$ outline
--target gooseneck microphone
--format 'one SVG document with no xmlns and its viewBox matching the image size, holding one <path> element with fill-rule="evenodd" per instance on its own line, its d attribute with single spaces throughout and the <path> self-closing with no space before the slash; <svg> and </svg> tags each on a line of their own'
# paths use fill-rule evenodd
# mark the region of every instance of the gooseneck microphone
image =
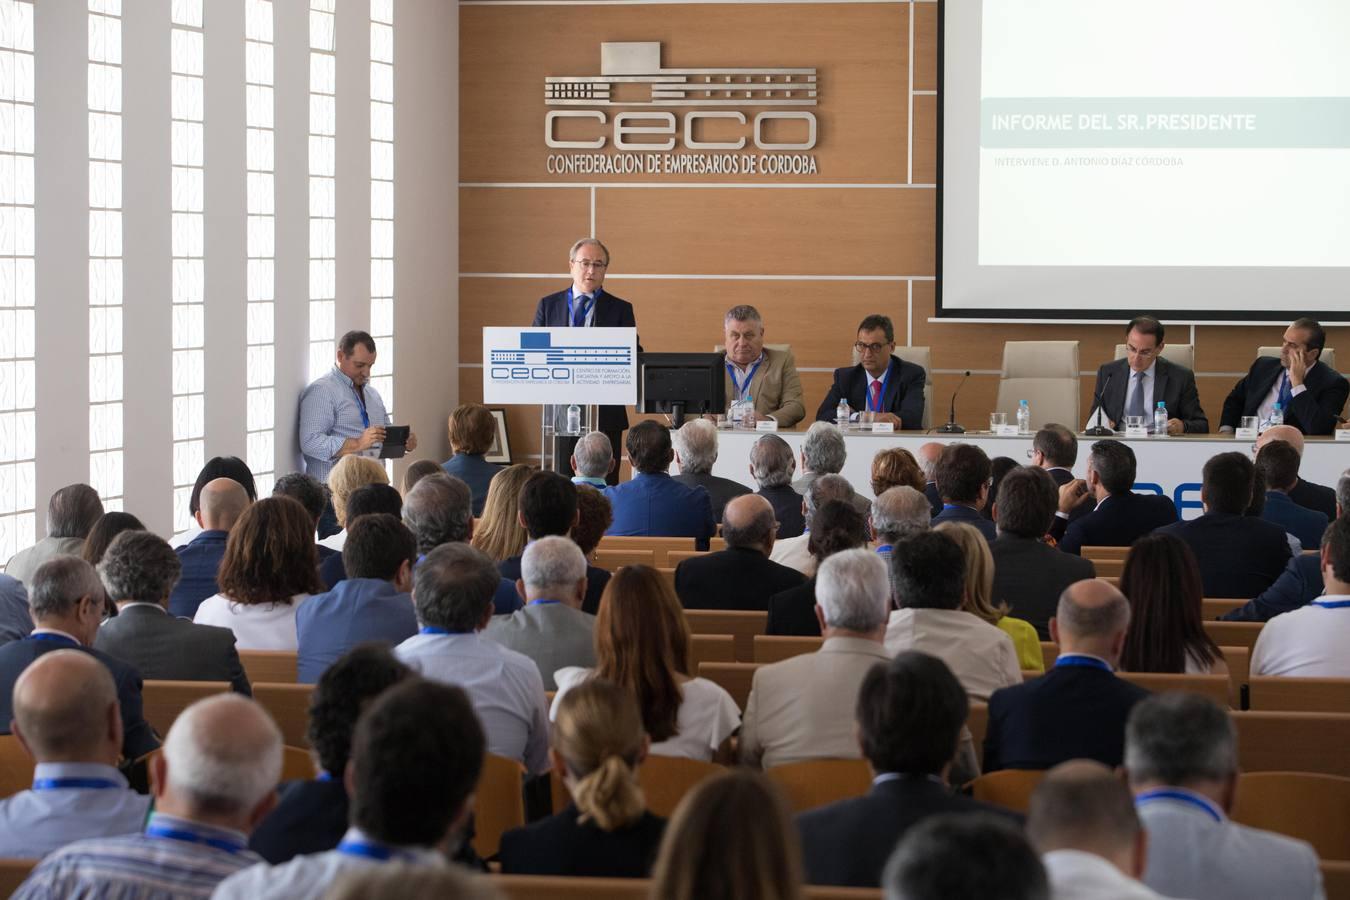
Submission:
<svg viewBox="0 0 1350 900">
<path fill-rule="evenodd" d="M 946 424 L 937 429 L 937 433 L 948 434 L 964 434 L 966 430 L 956 422 L 955 415 L 955 401 L 957 396 L 971 374 L 971 370 L 965 370 L 961 381 L 952 394 L 949 409 L 949 418 Z"/>
<path fill-rule="evenodd" d="M 1101 390 L 1094 394 L 1094 402 L 1096 406 L 1096 424 L 1083 432 L 1084 436 L 1099 437 L 1112 437 L 1116 432 L 1102 424 L 1103 402 L 1103 397 L 1110 383 L 1113 373 L 1108 372 L 1102 386 Z"/>
</svg>

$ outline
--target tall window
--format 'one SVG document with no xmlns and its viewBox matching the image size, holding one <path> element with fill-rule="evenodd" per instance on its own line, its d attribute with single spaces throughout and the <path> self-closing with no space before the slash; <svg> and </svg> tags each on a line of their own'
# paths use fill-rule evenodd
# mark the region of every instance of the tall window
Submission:
<svg viewBox="0 0 1350 900">
<path fill-rule="evenodd" d="M 270 494 L 274 475 L 274 308 L 275 286 L 274 127 L 273 0 L 247 0 L 245 11 L 247 182 L 247 402 L 247 461 L 254 474 L 260 495 Z"/>
<path fill-rule="evenodd" d="M 171 18 L 172 306 L 172 349 L 174 528 L 181 531 L 191 524 L 188 509 L 192 485 L 204 462 L 204 136 L 204 45 L 202 0 L 171 0 Z"/>
<path fill-rule="evenodd" d="M 393 0 L 371 0 L 370 64 L 371 246 L 371 332 L 377 343 L 379 375 L 371 379 L 392 416 L 393 410 L 394 342 L 393 335 L 393 241 L 394 221 L 393 146 Z"/>
<path fill-rule="evenodd" d="M 90 483 L 99 493 L 106 509 L 121 509 L 123 489 L 123 372 L 122 339 L 123 309 L 122 222 L 122 70 L 121 0 L 88 0 L 88 36 L 89 275 L 89 419 Z"/>
<path fill-rule="evenodd" d="M 35 325 L 34 58 L 33 30 L 34 4 L 31 0 L 13 0 L 0 6 L 0 564 L 35 541 Z"/>
<path fill-rule="evenodd" d="M 335 0 L 310 0 L 309 180 L 310 249 L 309 254 L 309 298 L 310 377 L 315 378 L 329 370 L 333 363 L 335 335 L 336 229 L 335 186 L 336 141 Z"/>
</svg>

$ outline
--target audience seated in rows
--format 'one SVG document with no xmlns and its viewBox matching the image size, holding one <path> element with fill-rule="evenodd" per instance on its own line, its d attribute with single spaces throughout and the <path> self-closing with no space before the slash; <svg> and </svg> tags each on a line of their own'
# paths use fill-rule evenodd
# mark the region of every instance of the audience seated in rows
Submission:
<svg viewBox="0 0 1350 900">
<path fill-rule="evenodd" d="M 360 455 L 348 455 L 340 458 L 329 473 L 327 483 L 336 520 L 341 530 L 320 540 L 319 545 L 341 552 L 346 538 L 345 530 L 349 522 L 347 503 L 350 496 L 360 487 L 370 484 L 389 484 L 389 478 L 383 464 L 377 459 Z"/>
<path fill-rule="evenodd" d="M 538 471 L 530 475 L 521 488 L 518 503 L 518 518 L 531 543 L 545 536 L 568 536 L 579 520 L 578 503 L 578 486 L 562 475 L 554 472 Z M 581 609 L 592 615 L 598 610 L 600 598 L 611 574 L 607 570 L 589 564 L 585 565 L 586 592 Z M 499 570 L 504 579 L 516 583 L 521 577 L 523 554 L 507 558 L 499 563 Z"/>
<path fill-rule="evenodd" d="M 808 545 L 816 567 L 826 559 L 839 552 L 867 546 L 869 534 L 863 515 L 847 500 L 830 500 L 813 513 Z M 817 614 L 816 575 L 798 585 L 769 596 L 766 634 L 819 636 L 822 632 Z M 816 490 L 820 481 L 810 488 Z"/>
<path fill-rule="evenodd" d="M 1046 769 L 1069 759 L 1094 759 L 1110 767 L 1121 764 L 1125 721 L 1131 708 L 1148 692 L 1114 675 L 1129 625 L 1130 607 L 1122 593 L 1103 580 L 1090 579 L 1070 585 L 1060 597 L 1056 617 L 1050 621 L 1050 634 L 1061 650 L 1054 666 L 1044 675 L 1027 682 L 994 692 L 988 703 L 988 719 L 982 764 L 985 773 L 1006 769 Z"/>
<path fill-rule="evenodd" d="M 425 866 L 441 866 L 458 846 L 472 810 L 472 800 L 482 769 L 485 745 L 484 732 L 464 691 L 454 687 L 413 678 L 384 691 L 360 717 L 352 740 L 351 758 L 343 775 L 350 797 L 350 826 L 334 850 L 296 857 L 279 865 L 260 864 L 234 874 L 220 884 L 214 900 L 319 900 L 342 873 L 381 865 L 385 860 L 395 859 Z"/>
<path fill-rule="evenodd" d="M 297 650 L 296 610 L 323 588 L 319 578 L 312 519 L 298 502 L 288 497 L 273 496 L 258 501 L 247 508 L 229 534 L 218 578 L 221 591 L 201 603 L 193 619 L 198 624 L 223 626 L 234 632 L 238 650 Z"/>
<path fill-rule="evenodd" d="M 13 733 L 36 764 L 32 788 L 0 800 L 0 857 L 38 859 L 79 839 L 119 835 L 140 830 L 149 811 L 150 798 L 133 792 L 117 766 L 123 745 L 123 731 L 115 684 L 107 668 L 96 657 L 71 648 L 42 655 L 24 670 L 13 686 Z"/>
<path fill-rule="evenodd" d="M 931 531 L 917 534 L 896 545 L 889 559 L 891 586 L 897 608 L 890 615 L 884 638 L 886 651 L 892 655 L 907 650 L 918 650 L 939 657 L 954 673 L 972 699 L 984 701 L 997 689 L 1023 683 L 1016 652 L 1009 634 L 961 608 L 965 594 L 965 561 L 962 549 L 945 533 Z"/>
<path fill-rule="evenodd" d="M 890 556 L 894 545 L 910 536 L 928 530 L 932 525 L 932 518 L 927 503 L 927 498 L 917 489 L 908 485 L 896 485 L 878 494 L 871 507 L 869 521 L 872 539 L 876 542 L 876 552 L 884 559 Z"/>
<path fill-rule="evenodd" d="M 933 518 L 942 512 L 944 504 L 937 486 L 936 477 L 937 464 L 947 445 L 941 442 L 931 441 L 920 445 L 915 454 L 915 459 L 921 470 L 922 476 L 925 482 L 923 491 L 929 501 Z"/>
<path fill-rule="evenodd" d="M 160 742 L 143 716 L 141 676 L 133 667 L 93 647 L 105 610 L 105 591 L 93 566 L 78 557 L 59 555 L 47 561 L 34 572 L 28 585 L 30 611 L 35 627 L 26 638 L 0 646 L 0 733 L 8 733 L 14 715 L 11 706 L 14 686 L 23 671 L 36 660 L 50 652 L 63 649 L 78 649 L 95 657 L 108 669 L 114 680 L 123 727 L 122 754 L 132 761 L 157 748 Z"/>
<path fill-rule="evenodd" d="M 800 453 L 800 477 L 792 482 L 793 489 L 804 496 L 808 496 L 810 488 L 816 480 L 824 476 L 840 474 L 847 459 L 847 449 L 843 433 L 833 422 L 816 421 L 809 427 L 802 441 Z M 871 502 L 862 496 L 854 493 L 851 501 L 865 516 L 869 511 Z M 809 521 L 809 509 L 807 515 Z"/>
<path fill-rule="evenodd" d="M 204 698 L 183 710 L 170 729 L 162 752 L 150 760 L 155 809 L 141 833 L 76 841 L 45 857 L 13 896 L 25 899 L 92 896 L 210 898 L 223 879 L 260 861 L 247 847 L 248 834 L 276 803 L 275 788 L 282 770 L 282 734 L 266 712 L 250 699 L 231 693 Z"/>
<path fill-rule="evenodd" d="M 189 520 L 192 524 L 184 531 L 174 534 L 168 541 L 176 549 L 187 544 L 201 532 L 201 527 L 195 519 L 200 509 L 200 494 L 207 483 L 219 478 L 229 478 L 244 487 L 250 503 L 256 501 L 257 495 L 256 483 L 251 470 L 245 461 L 236 456 L 217 456 L 206 461 L 199 473 L 189 496 L 188 507 Z"/>
<path fill-rule="evenodd" d="M 756 669 L 743 719 L 739 745 L 740 758 L 745 763 L 766 768 L 817 758 L 857 758 L 858 752 L 852 711 L 842 698 L 855 697 L 869 669 L 889 658 L 884 643 L 891 590 L 885 563 L 874 553 L 861 547 L 836 553 L 824 561 L 816 579 L 816 604 L 813 611 L 825 640 L 819 650 Z M 834 501 L 848 513 L 858 514 L 851 505 Z"/>
<path fill-rule="evenodd" d="M 527 465 L 515 464 L 507 467 L 497 474 L 490 483 L 482 515 L 474 523 L 471 544 L 498 563 L 511 557 L 520 555 L 527 541 L 526 531 L 519 521 L 518 504 L 520 491 L 526 481 L 535 470 Z"/>
<path fill-rule="evenodd" d="M 682 560 L 675 569 L 675 589 L 684 607 L 689 609 L 766 610 L 770 596 L 805 583 L 806 579 L 801 572 L 775 562 L 770 558 L 775 542 L 775 512 L 768 500 L 758 495 L 747 495 L 733 499 L 727 506 L 722 528 L 726 549 Z"/>
<path fill-rule="evenodd" d="M 308 474 L 293 472 L 277 478 L 273 486 L 272 496 L 288 496 L 300 503 L 315 523 L 316 536 L 319 532 L 319 526 L 330 504 L 328 487 L 323 483 Z M 340 552 L 318 542 L 316 546 L 321 568 L 334 557 L 340 556 Z M 355 518 L 355 514 L 351 509 L 349 496 L 347 515 L 349 521 Z"/>
<path fill-rule="evenodd" d="M 1316 852 L 1308 843 L 1237 824 L 1229 819 L 1238 789 L 1237 735 L 1228 712 L 1201 695 L 1178 692 L 1152 696 L 1134 707 L 1127 723 L 1125 765 L 1138 816 L 1148 835 L 1148 855 L 1141 880 L 1160 894 L 1197 900 L 1264 900 L 1275 897 L 1304 900 L 1324 897 Z"/>
<path fill-rule="evenodd" d="M 47 535 L 32 546 L 18 552 L 6 562 L 5 573 L 21 582 L 29 583 L 40 566 L 47 561 L 59 555 L 79 555 L 86 537 L 105 510 L 97 492 L 87 484 L 74 484 L 59 489 L 50 498 L 47 511 Z"/>
<path fill-rule="evenodd" d="M 1038 635 L 1034 627 L 1024 620 L 1009 616 L 1007 605 L 995 604 L 993 597 L 994 559 L 984 536 L 975 527 L 963 522 L 943 522 L 933 530 L 949 537 L 961 550 L 964 563 L 964 586 L 960 610 L 1002 630 L 1011 640 L 1016 657 L 1017 665 L 1021 671 L 1044 671 L 1044 659 Z"/>
<path fill-rule="evenodd" d="M 775 540 L 769 559 L 793 569 L 809 577 L 815 572 L 815 560 L 810 551 L 810 534 L 813 527 L 815 514 L 826 503 L 837 500 L 847 502 L 856 507 L 857 496 L 847 479 L 837 474 L 826 474 L 812 479 L 802 496 L 802 510 L 806 526 L 805 531 L 796 537 Z M 827 423 L 815 423 L 831 427 Z M 866 510 L 859 512 L 865 516 Z"/>
<path fill-rule="evenodd" d="M 1188 545 L 1174 535 L 1154 534 L 1137 539 L 1127 556 L 1120 581 L 1120 590 L 1127 597 L 1131 609 L 1130 622 L 1120 660 L 1122 671 L 1199 674 L 1225 674 L 1228 670 L 1221 650 L 1204 629 L 1202 607 L 1203 594 L 1198 565 Z"/>
<path fill-rule="evenodd" d="M 1205 597 L 1249 599 L 1260 595 L 1278 578 L 1291 556 L 1284 529 L 1274 523 L 1242 515 L 1252 500 L 1254 465 L 1243 453 L 1227 452 L 1212 456 L 1203 466 L 1201 497 L 1205 513 L 1196 519 L 1180 521 L 1160 529 L 1161 533 L 1176 535 L 1190 545 L 1199 564 Z"/>
<path fill-rule="evenodd" d="M 870 471 L 870 483 L 874 496 L 879 496 L 886 491 L 896 486 L 908 486 L 922 491 L 923 473 L 915 457 L 903 447 L 888 447 L 877 452 L 874 457 Z"/>
<path fill-rule="evenodd" d="M 523 608 L 505 616 L 494 616 L 482 633 L 485 637 L 529 658 L 537 666 L 546 691 L 556 690 L 554 672 L 567 667 L 591 667 L 595 664 L 594 643 L 595 617 L 583 611 L 583 603 L 588 591 L 588 575 L 585 559 L 578 547 L 568 537 L 553 535 L 538 538 L 527 545 L 519 565 L 520 575 L 515 586 L 526 602 Z M 558 481 L 569 490 L 575 490 L 571 483 L 557 473 L 538 473 Z"/>
<path fill-rule="evenodd" d="M 1326 529 L 1320 552 L 1315 556 L 1320 562 L 1324 593 L 1302 608 L 1274 617 L 1262 629 L 1253 649 L 1251 659 L 1251 675 L 1333 678 L 1350 678 L 1350 656 L 1345 652 L 1350 635 L 1350 518 L 1343 515 Z"/>
<path fill-rule="evenodd" d="M 650 566 L 626 566 L 615 572 L 607 587 L 595 625 L 595 669 L 567 668 L 554 673 L 558 688 L 553 710 L 571 688 L 593 676 L 612 681 L 635 697 L 642 712 L 644 727 L 652 741 L 651 754 L 684 757 L 700 760 L 730 760 L 730 738 L 740 725 L 740 710 L 724 688 L 707 679 L 691 676 L 690 655 L 691 635 L 680 604 L 664 577 Z"/>
<path fill-rule="evenodd" d="M 734 498 L 752 492 L 750 488 L 740 482 L 710 474 L 718 456 L 718 436 L 715 424 L 707 419 L 695 418 L 685 423 L 676 434 L 674 440 L 675 461 L 680 473 L 674 477 L 675 481 L 690 487 L 702 487 L 708 492 L 715 521 L 721 525 L 726 504 Z"/>
<path fill-rule="evenodd" d="M 128 531 L 115 538 L 97 567 L 104 587 L 118 614 L 99 627 L 93 647 L 133 667 L 145 680 L 228 681 L 236 692 L 251 694 L 250 684 L 236 649 L 236 638 L 229 628 L 200 624 L 173 615 L 166 607 L 180 570 L 180 558 L 164 539 L 148 531 Z"/>
<path fill-rule="evenodd" d="M 629 460 L 634 472 L 632 480 L 606 488 L 604 492 L 613 506 L 613 521 L 606 534 L 621 536 L 651 536 L 694 537 L 696 549 L 707 550 L 716 527 L 708 491 L 700 486 L 691 486 L 674 480 L 667 472 L 674 456 L 669 430 L 662 424 L 651 420 L 638 423 L 628 430 L 625 441 Z"/>
<path fill-rule="evenodd" d="M 766 434 L 755 440 L 750 453 L 750 474 L 758 488 L 755 493 L 769 502 L 773 508 L 778 525 L 776 535 L 778 539 L 792 538 L 802 534 L 806 526 L 802 505 L 801 495 L 793 489 L 791 484 L 796 465 L 795 457 L 791 448 L 784 439 L 775 434 Z"/>
<path fill-rule="evenodd" d="M 350 575 L 330 591 L 314 595 L 296 611 L 298 682 L 316 683 L 325 670 L 356 645 L 375 640 L 392 647 L 418 633 L 418 623 L 410 593 L 412 585 L 412 570 L 417 558 L 416 539 L 406 525 L 390 514 L 371 514 L 355 517 L 348 527 L 343 556 Z"/>
<path fill-rule="evenodd" d="M 613 447 L 608 436 L 604 432 L 592 431 L 584 434 L 579 438 L 573 448 L 569 463 L 574 475 L 571 482 L 578 485 L 586 484 L 603 491 L 608 485 L 608 479 L 618 467 L 613 454 Z"/>
<path fill-rule="evenodd" d="M 404 496 L 391 486 L 382 484 L 367 484 L 353 491 L 346 504 L 349 525 L 362 515 L 384 514 L 401 520 Z M 331 553 L 325 558 L 321 553 L 319 570 L 320 578 L 327 590 L 332 590 L 348 576 L 344 552 Z M 436 464 L 433 474 L 441 473 L 440 467 Z"/>
<path fill-rule="evenodd" d="M 941 511 L 931 519 L 934 525 L 944 521 L 964 521 L 978 528 L 992 545 L 998 535 L 994 524 L 979 513 L 987 503 L 991 472 L 990 461 L 984 451 L 975 445 L 956 442 L 948 445 L 943 449 L 935 467 L 936 485 L 943 504 Z"/>
<path fill-rule="evenodd" d="M 453 456 L 441 465 L 444 472 L 465 482 L 471 492 L 474 517 L 482 514 L 491 480 L 504 467 L 486 461 L 485 455 L 495 442 L 497 430 L 496 420 L 491 411 L 477 402 L 459 405 L 450 415 L 448 422 L 448 438 Z"/>
<path fill-rule="evenodd" d="M 1060 485 L 1055 524 L 1069 522 L 1058 542 L 1060 550 L 1079 555 L 1085 546 L 1129 546 L 1142 536 L 1179 520 L 1175 504 L 1169 497 L 1159 494 L 1138 494 L 1133 491 L 1137 470 L 1136 458 L 1133 449 L 1126 443 L 1108 439 L 1093 443 L 1087 458 L 1085 480 L 1076 480 Z M 1094 502 L 1096 507 L 1082 517 L 1074 515 L 1078 509 L 1088 509 Z"/>
<path fill-rule="evenodd" d="M 205 484 L 200 493 L 198 510 L 193 517 L 201 529 L 193 539 L 175 550 L 181 563 L 181 571 L 169 597 L 168 609 L 172 615 L 192 619 L 203 601 L 221 591 L 217 580 L 230 532 L 251 502 L 243 486 L 230 478 L 217 478 Z"/>
<path fill-rule="evenodd" d="M 474 544 L 477 530 L 471 509 L 471 493 L 464 483 L 453 477 L 439 473 L 422 478 L 407 496 L 403 508 L 404 521 L 414 534 L 417 544 L 418 562 L 437 547 L 449 544 Z M 522 601 L 513 581 L 499 576 L 492 596 L 493 614 L 500 615 L 512 613 L 521 607 Z M 505 478 L 509 471 L 500 477 Z"/>
<path fill-rule="evenodd" d="M 1322 536 L 1330 520 L 1324 513 L 1299 506 L 1290 496 L 1290 492 L 1297 485 L 1300 454 L 1291 443 L 1271 440 L 1258 450 L 1255 462 L 1256 469 L 1263 476 L 1265 484 L 1265 503 L 1260 517 L 1279 526 L 1299 540 L 1302 550 L 1317 550 Z"/>
<path fill-rule="evenodd" d="M 1041 540 L 1053 522 L 1058 496 L 1052 478 L 1041 468 L 1021 467 L 1007 475 L 1001 484 L 999 502 L 995 510 L 998 538 L 989 544 L 994 563 L 994 602 L 1007 606 L 1012 614 L 1030 623 L 1043 641 L 1048 638 L 1048 622 L 1054 610 L 1053 601 L 1071 583 L 1096 577 L 1095 566 L 1091 561 L 1058 551 Z"/>
<path fill-rule="evenodd" d="M 951 900 L 955 898 L 998 898 L 1002 900 L 1052 900 L 1044 867 L 1021 828 L 1001 816 L 988 813 L 960 814 L 947 813 L 928 818 L 908 830 L 888 862 L 882 878 L 884 900 Z"/>
<path fill-rule="evenodd" d="M 1288 493 L 1290 498 L 1301 507 L 1323 513 L 1330 520 L 1336 519 L 1336 493 L 1332 488 L 1307 481 L 1299 476 L 1295 485 Z M 1290 444 L 1301 457 L 1304 451 L 1305 441 L 1303 432 L 1293 425 L 1276 425 L 1268 428 L 1259 435 L 1256 442 L 1257 453 L 1272 441 L 1282 441 Z"/>
<path fill-rule="evenodd" d="M 504 874 L 640 878 L 649 876 L 665 827 L 665 820 L 648 812 L 638 778 L 638 768 L 646 757 L 650 743 L 635 699 L 629 692 L 606 680 L 592 677 L 572 688 L 558 703 L 552 730 L 550 757 L 553 777 L 564 780 L 572 802 L 553 815 L 503 834 L 499 855 Z"/>
<path fill-rule="evenodd" d="M 918 651 L 903 651 L 887 663 L 872 666 L 863 679 L 855 701 L 856 738 L 875 778 L 869 792 L 862 797 L 842 801 L 798 815 L 807 880 L 813 884 L 873 887 L 879 885 L 888 857 L 909 829 L 930 816 L 952 813 L 966 815 L 984 812 L 1012 819 L 1012 815 L 951 792 L 947 785 L 955 749 L 964 731 L 969 702 L 965 690 L 942 660 Z"/>
</svg>

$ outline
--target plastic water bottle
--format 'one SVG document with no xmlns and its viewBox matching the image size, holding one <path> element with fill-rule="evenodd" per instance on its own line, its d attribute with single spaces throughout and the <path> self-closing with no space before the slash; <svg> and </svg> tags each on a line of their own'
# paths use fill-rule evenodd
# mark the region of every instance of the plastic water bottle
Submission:
<svg viewBox="0 0 1350 900">
<path fill-rule="evenodd" d="M 1273 427 L 1284 424 L 1284 415 L 1281 402 L 1275 402 L 1274 406 L 1268 422 L 1267 428 Z"/>
<path fill-rule="evenodd" d="M 1164 401 L 1158 401 L 1154 412 L 1153 421 L 1153 431 L 1155 436 L 1164 437 L 1168 435 L 1168 415 Z"/>
<path fill-rule="evenodd" d="M 742 402 L 742 408 L 740 420 L 742 426 L 747 427 L 753 427 L 755 421 L 753 395 L 748 394 Z"/>
<path fill-rule="evenodd" d="M 1018 432 L 1021 436 L 1031 434 L 1031 416 L 1029 404 L 1028 400 L 1020 400 L 1016 415 Z"/>
<path fill-rule="evenodd" d="M 851 413 L 849 405 L 845 399 L 841 399 L 836 409 L 836 425 L 841 429 L 847 429 Z"/>
<path fill-rule="evenodd" d="M 572 404 L 567 407 L 566 414 L 566 435 L 578 435 L 581 429 L 580 420 L 580 407 L 576 404 Z"/>
</svg>

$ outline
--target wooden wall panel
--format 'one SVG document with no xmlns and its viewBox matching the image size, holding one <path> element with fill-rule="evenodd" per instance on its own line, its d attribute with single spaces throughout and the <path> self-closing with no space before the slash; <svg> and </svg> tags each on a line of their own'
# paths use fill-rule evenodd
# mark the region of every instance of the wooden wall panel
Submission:
<svg viewBox="0 0 1350 900">
<path fill-rule="evenodd" d="M 460 188 L 460 272 L 567 272 L 567 250 L 576 239 L 590 234 L 590 192 L 586 188 L 559 188 L 518 190 L 495 188 Z"/>
<path fill-rule="evenodd" d="M 936 3 L 915 3 L 914 52 L 914 91 L 935 91 L 938 87 L 938 16 Z"/>
<path fill-rule="evenodd" d="M 937 97 L 928 95 L 914 96 L 913 167 L 913 182 L 920 184 L 935 184 L 937 177 Z"/>
</svg>

